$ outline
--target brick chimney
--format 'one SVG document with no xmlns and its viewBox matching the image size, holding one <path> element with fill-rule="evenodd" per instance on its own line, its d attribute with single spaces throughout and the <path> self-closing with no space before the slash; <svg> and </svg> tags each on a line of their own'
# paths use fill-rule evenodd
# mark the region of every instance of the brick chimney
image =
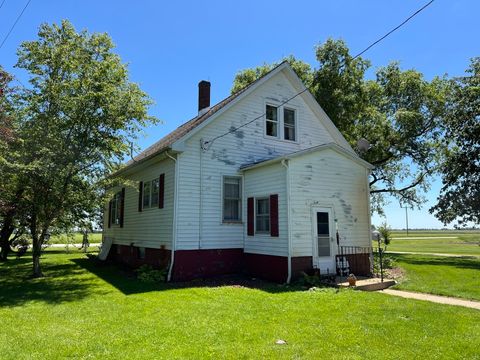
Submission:
<svg viewBox="0 0 480 360">
<path fill-rule="evenodd" d="M 198 85 L 199 89 L 198 98 L 198 107 L 199 115 L 204 113 L 209 109 L 210 105 L 210 89 L 211 85 L 209 81 L 201 80 Z"/>
</svg>

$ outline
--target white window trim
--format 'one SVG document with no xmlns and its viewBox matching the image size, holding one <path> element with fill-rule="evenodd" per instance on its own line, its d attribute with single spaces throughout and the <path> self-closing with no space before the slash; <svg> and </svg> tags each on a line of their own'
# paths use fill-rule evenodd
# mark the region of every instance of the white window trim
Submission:
<svg viewBox="0 0 480 360">
<path fill-rule="evenodd" d="M 271 210 L 269 200 L 270 202 L 270 197 L 268 196 L 257 196 L 259 197 L 254 197 L 254 233 L 260 235 L 265 235 L 270 234 L 271 230 L 270 215 Z M 257 201 L 259 200 L 266 200 L 269 204 L 269 211 L 268 215 L 269 225 L 269 229 L 265 231 L 266 230 L 261 231 L 257 230 Z"/>
<path fill-rule="evenodd" d="M 112 212 L 110 216 L 111 222 L 110 226 L 115 226 L 119 227 L 121 219 L 120 220 L 121 195 L 121 191 L 119 191 L 114 193 L 112 200 L 112 206 L 110 211 Z M 116 199 L 117 197 L 118 195 L 118 199 Z M 117 204 L 118 202 L 118 206 L 117 208 Z M 118 222 L 117 224 L 117 220 L 118 218 Z"/>
<path fill-rule="evenodd" d="M 294 144 L 299 144 L 299 123 L 298 119 L 299 111 L 298 107 L 290 104 L 281 105 L 281 103 L 273 101 L 269 99 L 264 101 L 263 110 L 264 114 L 263 121 L 263 135 L 265 139 L 270 139 L 287 143 Z M 285 139 L 284 122 L 284 108 L 295 111 L 295 140 L 289 140 Z M 273 136 L 267 135 L 267 129 L 266 124 L 267 120 L 266 115 L 266 106 L 268 105 L 273 106 L 277 108 L 277 136 Z"/>
<path fill-rule="evenodd" d="M 145 210 L 159 209 L 158 206 L 158 202 L 157 204 L 152 206 L 153 183 L 153 182 L 157 180 L 159 181 L 158 178 L 154 178 L 150 180 L 148 180 L 143 182 L 142 197 L 142 211 Z M 149 187 L 149 205 L 147 206 L 145 206 L 143 199 L 144 199 L 145 193 L 145 188 L 146 184 L 150 184 Z"/>
<path fill-rule="evenodd" d="M 298 112 L 296 108 L 288 106 L 283 106 L 282 109 L 282 131 L 283 133 L 282 140 L 294 143 L 298 143 L 298 122 L 297 120 L 298 116 Z M 285 139 L 285 128 L 284 113 L 285 109 L 290 110 L 294 112 L 294 127 L 295 139 L 293 140 Z"/>
<path fill-rule="evenodd" d="M 220 200 L 221 204 L 221 218 L 220 220 L 221 224 L 230 225 L 242 225 L 244 217 L 243 211 L 244 205 L 244 180 L 243 176 L 239 175 L 223 175 L 221 179 L 221 196 Z M 240 178 L 240 220 L 224 220 L 224 181 L 226 177 L 231 178 Z"/>
</svg>

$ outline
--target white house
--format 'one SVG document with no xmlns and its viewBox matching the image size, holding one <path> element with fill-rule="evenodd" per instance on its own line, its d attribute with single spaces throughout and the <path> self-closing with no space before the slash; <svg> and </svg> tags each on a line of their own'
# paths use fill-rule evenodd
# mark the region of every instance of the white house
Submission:
<svg viewBox="0 0 480 360">
<path fill-rule="evenodd" d="M 370 266 L 353 265 L 358 260 L 368 262 L 371 243 L 368 176 L 372 166 L 359 158 L 289 65 L 284 62 L 246 88 L 210 108 L 210 82 L 199 82 L 199 114 L 138 155 L 116 174 L 124 185 L 112 190 L 112 197 L 104 218 L 104 241 L 112 243 L 109 258 L 134 266 L 144 263 L 169 267 L 169 279 L 182 280 L 236 272 L 242 272 L 280 282 L 288 282 L 302 271 L 337 272 L 338 254 L 345 252 L 352 271 L 369 272 Z"/>
</svg>

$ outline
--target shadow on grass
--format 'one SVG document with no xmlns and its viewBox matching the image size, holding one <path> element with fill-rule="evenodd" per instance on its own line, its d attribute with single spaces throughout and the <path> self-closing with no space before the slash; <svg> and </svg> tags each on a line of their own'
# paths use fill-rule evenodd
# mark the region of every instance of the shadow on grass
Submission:
<svg viewBox="0 0 480 360">
<path fill-rule="evenodd" d="M 305 291 L 306 289 L 298 285 L 291 285 L 287 286 L 256 279 L 255 280 L 243 275 L 229 275 L 212 278 L 195 280 L 186 282 L 164 283 L 145 283 L 138 280 L 132 270 L 112 263 L 103 263 L 97 260 L 85 259 L 71 259 L 74 263 L 92 273 L 107 282 L 126 295 L 155 291 L 161 291 L 191 288 L 206 288 L 226 286 L 255 289 L 271 293 L 280 293 L 298 291 Z"/>
<path fill-rule="evenodd" d="M 469 256 L 455 257 L 449 257 L 433 256 L 398 254 L 389 254 L 389 256 L 393 257 L 396 261 L 414 265 L 432 265 L 449 266 L 459 268 L 467 269 L 480 270 L 480 259 L 473 257 Z"/>
<path fill-rule="evenodd" d="M 65 302 L 77 301 L 88 296 L 95 294 L 102 294 L 106 293 L 99 288 L 91 276 L 85 276 L 85 271 L 73 263 L 64 261 L 60 262 L 53 262 L 44 255 L 42 266 L 43 271 L 46 276 L 42 278 L 31 278 L 32 266 L 31 258 L 26 256 L 19 259 L 13 258 L 6 262 L 0 264 L 0 307 L 19 306 L 29 302 L 41 302 L 53 304 L 57 304 Z"/>
</svg>

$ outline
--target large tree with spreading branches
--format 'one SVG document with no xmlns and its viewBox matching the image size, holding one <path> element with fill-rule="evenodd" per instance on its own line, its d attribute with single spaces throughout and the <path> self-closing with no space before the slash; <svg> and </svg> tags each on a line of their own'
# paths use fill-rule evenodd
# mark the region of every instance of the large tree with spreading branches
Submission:
<svg viewBox="0 0 480 360">
<path fill-rule="evenodd" d="M 131 144 L 143 126 L 157 120 L 146 112 L 153 101 L 135 84 L 130 81 L 126 66 L 113 51 L 114 46 L 109 36 L 103 33 L 77 32 L 67 20 L 58 25 L 41 25 L 37 40 L 22 43 L 19 49 L 17 67 L 25 70 L 31 75 L 29 88 L 20 91 L 17 107 L 22 120 L 18 133 L 22 141 L 23 152 L 22 161 L 26 168 L 21 172 L 19 181 L 22 185 L 27 227 L 32 240 L 33 272 L 34 277 L 42 276 L 40 261 L 42 247 L 53 229 L 85 221 L 100 205 L 105 176 L 131 149 Z"/>
<path fill-rule="evenodd" d="M 372 209 L 381 213 L 385 199 L 384 195 L 389 194 L 408 206 L 421 205 L 424 200 L 423 193 L 429 188 L 429 178 L 437 169 L 441 130 L 439 126 L 445 110 L 445 98 L 448 87 L 447 80 L 438 77 L 428 82 L 419 71 L 401 69 L 398 63 L 393 62 L 376 70 L 374 79 L 368 79 L 366 73 L 370 66 L 370 62 L 360 57 L 352 57 L 344 41 L 330 39 L 316 48 L 317 65 L 314 67 L 291 56 L 284 60 L 288 61 L 347 140 L 358 152 L 360 156 L 375 166 L 371 176 L 370 182 L 373 205 Z M 276 63 L 240 71 L 235 77 L 232 92 L 236 92 L 267 72 L 274 67 Z M 366 151 L 357 150 L 357 141 L 362 138 L 367 139 L 372 146 Z"/>
<path fill-rule="evenodd" d="M 448 100 L 447 113 L 444 124 L 445 132 L 445 160 L 440 169 L 443 185 L 436 205 L 429 210 L 440 220 L 446 224 L 457 220 L 460 226 L 472 223 L 480 224 L 480 57 L 472 59 L 465 75 L 451 80 L 451 91 Z"/>
</svg>

